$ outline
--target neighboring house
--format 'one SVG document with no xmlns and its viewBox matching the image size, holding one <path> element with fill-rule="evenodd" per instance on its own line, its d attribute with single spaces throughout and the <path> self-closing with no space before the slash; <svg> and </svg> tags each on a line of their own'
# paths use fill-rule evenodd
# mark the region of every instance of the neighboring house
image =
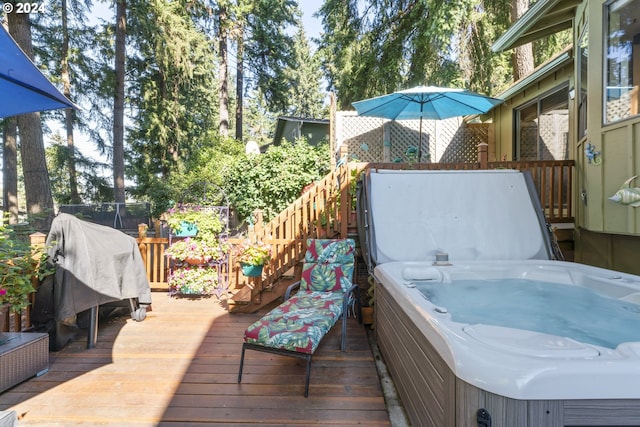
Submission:
<svg viewBox="0 0 640 427">
<path fill-rule="evenodd" d="M 492 112 L 497 142 L 489 151 L 495 159 L 574 159 L 576 163 L 572 189 L 575 209 L 575 260 L 587 264 L 640 274 L 640 209 L 609 200 L 627 179 L 640 174 L 640 114 L 638 92 L 640 84 L 640 0 L 538 0 L 493 46 L 494 51 L 502 51 L 568 28 L 573 29 L 573 49 L 567 50 L 540 67 L 530 76 L 518 82 L 502 95 L 506 102 Z M 640 178 L 630 184 L 640 187 Z M 586 154 L 598 153 L 595 158 Z"/>
<path fill-rule="evenodd" d="M 278 120 L 273 141 L 273 145 L 279 145 L 284 140 L 292 142 L 302 137 L 306 138 L 307 142 L 312 145 L 317 145 L 323 141 L 329 141 L 330 124 L 328 119 L 319 119 L 295 117 L 281 116 Z"/>
</svg>

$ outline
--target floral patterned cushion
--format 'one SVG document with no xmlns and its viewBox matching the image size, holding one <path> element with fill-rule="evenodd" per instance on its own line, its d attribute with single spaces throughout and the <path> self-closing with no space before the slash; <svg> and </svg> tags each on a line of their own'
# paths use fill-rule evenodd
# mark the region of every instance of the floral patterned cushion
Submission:
<svg viewBox="0 0 640 427">
<path fill-rule="evenodd" d="M 353 239 L 342 239 L 338 240 L 330 239 L 308 239 L 301 280 L 301 289 L 306 290 L 323 292 L 341 291 L 346 293 L 351 285 L 354 267 L 354 261 L 355 243 Z"/>
<path fill-rule="evenodd" d="M 324 336 L 336 322 L 342 313 L 342 306 L 343 292 L 308 292 L 302 291 L 272 310 L 247 328 L 244 334 L 244 342 L 279 349 L 283 349 L 298 352 L 313 354 Z"/>
</svg>

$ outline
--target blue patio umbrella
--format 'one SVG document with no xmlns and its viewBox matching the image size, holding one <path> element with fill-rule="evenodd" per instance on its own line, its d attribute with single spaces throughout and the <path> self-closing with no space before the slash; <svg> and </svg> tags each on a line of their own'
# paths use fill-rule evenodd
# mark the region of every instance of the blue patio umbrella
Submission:
<svg viewBox="0 0 640 427">
<path fill-rule="evenodd" d="M 495 106 L 501 104 L 503 100 L 486 96 L 463 89 L 428 86 L 418 86 L 413 88 L 352 103 L 359 116 L 365 116 L 385 118 L 393 120 L 399 120 L 420 119 L 420 136 L 418 148 L 418 158 L 419 160 L 422 140 L 422 119 L 441 120 L 447 118 L 486 113 Z"/>
<path fill-rule="evenodd" d="M 0 118 L 32 112 L 49 110 L 61 108 L 78 108 L 70 101 L 43 75 L 2 26 L 0 26 Z"/>
</svg>

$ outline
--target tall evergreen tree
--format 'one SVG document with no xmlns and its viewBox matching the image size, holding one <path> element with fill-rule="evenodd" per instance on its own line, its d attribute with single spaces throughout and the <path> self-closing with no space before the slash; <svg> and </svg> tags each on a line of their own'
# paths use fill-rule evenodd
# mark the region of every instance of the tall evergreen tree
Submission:
<svg viewBox="0 0 640 427">
<path fill-rule="evenodd" d="M 74 122 L 74 113 L 72 109 L 67 109 L 65 112 L 65 126 L 67 141 L 67 152 L 68 160 L 67 169 L 69 177 L 70 203 L 78 205 L 81 201 L 78 192 L 75 159 Z M 61 57 L 61 75 L 63 83 L 63 93 L 68 99 L 72 99 L 71 92 L 71 84 L 69 66 L 69 60 L 70 38 L 68 24 L 68 13 L 67 0 L 62 0 L 61 4 L 62 8 L 61 12 L 62 34 L 63 39 Z"/>
<path fill-rule="evenodd" d="M 17 224 L 19 212 L 18 195 L 18 161 L 17 154 L 18 150 L 17 137 L 17 121 L 15 117 L 3 118 L 3 202 L 4 212 L 9 214 L 8 220 L 10 224 Z"/>
<path fill-rule="evenodd" d="M 252 80 L 248 82 L 247 89 L 259 88 L 265 97 L 266 103 L 271 110 L 285 110 L 288 102 L 289 84 L 285 70 L 294 66 L 293 56 L 294 46 L 293 37 L 289 34 L 288 29 L 297 27 L 300 13 L 294 0 L 239 0 L 239 10 L 242 14 L 246 11 L 246 21 L 243 26 L 244 53 L 245 67 L 251 74 Z M 243 102 L 240 98 L 236 102 Z"/>
<path fill-rule="evenodd" d="M 116 203 L 124 203 L 126 199 L 125 192 L 124 130 L 125 85 L 126 37 L 127 5 L 126 0 L 116 0 L 115 50 L 114 67 L 114 76 L 115 82 L 113 108 L 113 168 L 114 190 L 114 199 Z"/>
<path fill-rule="evenodd" d="M 307 38 L 304 29 L 300 28 L 295 35 L 294 42 L 294 67 L 287 69 L 287 79 L 290 83 L 289 89 L 287 113 L 289 115 L 301 117 L 322 118 L 327 117 L 328 112 L 327 107 L 323 105 L 324 100 L 324 96 L 321 90 L 322 72 L 320 58 L 312 52 Z"/>
<path fill-rule="evenodd" d="M 507 63 L 510 53 L 494 54 L 489 47 L 510 25 L 511 0 L 463 0 L 452 2 L 445 0 L 408 0 L 393 2 L 374 0 L 364 3 L 354 0 L 326 0 L 319 11 L 324 29 L 320 45 L 324 68 L 329 80 L 331 90 L 337 92 L 339 108 L 350 108 L 351 102 L 419 84 L 463 87 L 492 95 L 503 89 L 512 79 L 513 65 Z M 541 61 L 547 59 L 557 51 L 555 43 L 547 43 L 536 58 Z"/>
<path fill-rule="evenodd" d="M 73 160 L 77 176 L 77 198 L 85 203 L 99 203 L 108 200 L 112 200 L 113 192 L 111 181 L 104 172 L 110 170 L 111 165 L 96 161 L 83 155 L 78 151 L 72 160 L 68 155 L 68 148 L 64 137 L 56 132 L 51 139 L 51 143 L 46 149 L 47 164 L 52 184 L 52 194 L 58 204 L 72 204 L 76 203 L 68 183 L 67 172 L 69 168 L 68 163 Z"/>
<path fill-rule="evenodd" d="M 530 42 L 516 47 L 513 50 L 513 80 L 516 81 L 530 74 L 534 69 L 533 43 Z M 511 14 L 512 22 L 516 22 L 527 10 L 529 5 L 529 0 L 512 0 L 512 7 Z"/>
<path fill-rule="evenodd" d="M 53 202 L 50 183 L 45 156 L 40 113 L 29 113 L 17 116 L 17 126 L 19 131 L 20 151 L 25 188 L 27 212 L 31 217 L 31 221 L 36 229 L 47 229 L 53 217 Z M 28 14 L 9 13 L 7 17 L 10 34 L 26 54 L 33 60 L 33 51 L 31 35 L 31 25 Z"/>
<path fill-rule="evenodd" d="M 187 160 L 213 141 L 212 135 L 216 130 L 216 98 L 215 59 L 211 41 L 195 26 L 194 15 L 202 12 L 168 0 L 137 1 L 131 8 L 129 41 L 138 55 L 129 59 L 130 93 L 134 114 L 128 140 L 129 146 L 130 172 L 138 187 L 135 191 L 140 196 L 161 180 L 165 180 L 173 173 L 182 169 Z"/>
<path fill-rule="evenodd" d="M 218 3 L 218 34 L 219 56 L 219 74 L 218 78 L 219 86 L 219 134 L 223 136 L 227 136 L 229 127 L 229 108 L 228 85 L 228 42 L 229 28 L 231 24 L 228 10 L 230 5 L 227 0 L 220 0 Z"/>
</svg>

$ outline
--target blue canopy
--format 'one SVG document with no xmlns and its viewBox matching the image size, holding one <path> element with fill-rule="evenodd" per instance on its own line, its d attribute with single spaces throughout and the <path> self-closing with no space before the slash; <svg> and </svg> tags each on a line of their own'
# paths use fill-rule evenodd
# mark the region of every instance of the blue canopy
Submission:
<svg viewBox="0 0 640 427">
<path fill-rule="evenodd" d="M 33 112 L 63 108 L 78 108 L 58 91 L 56 87 L 43 75 L 2 26 L 0 24 L 0 118 Z"/>
<path fill-rule="evenodd" d="M 395 120 L 418 119 L 434 119 L 439 120 L 452 117 L 486 113 L 495 106 L 503 102 L 503 100 L 482 95 L 463 89 L 426 86 L 418 86 L 413 88 L 365 100 L 352 103 L 359 115 L 386 118 Z"/>
<path fill-rule="evenodd" d="M 503 100 L 482 95 L 463 89 L 428 86 L 418 86 L 413 88 L 352 103 L 359 115 L 384 118 L 395 120 L 420 119 L 419 142 L 417 149 L 418 162 L 421 158 L 422 142 L 422 119 L 440 120 L 453 117 L 485 113 L 504 101 Z"/>
</svg>

